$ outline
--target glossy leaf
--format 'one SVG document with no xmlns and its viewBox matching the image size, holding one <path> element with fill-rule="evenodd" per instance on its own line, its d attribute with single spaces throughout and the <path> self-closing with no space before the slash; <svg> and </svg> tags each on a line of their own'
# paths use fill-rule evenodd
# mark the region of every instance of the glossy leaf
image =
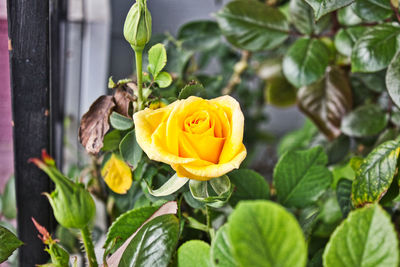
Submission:
<svg viewBox="0 0 400 267">
<path fill-rule="evenodd" d="M 228 176 L 225 175 L 220 177 L 212 179 L 208 181 L 204 181 L 190 180 L 189 185 L 190 191 L 194 199 L 206 204 L 207 205 L 212 207 L 219 208 L 223 206 L 229 199 L 232 193 L 232 186 L 230 180 Z M 210 185 L 214 192 L 209 191 L 208 184 Z"/>
<path fill-rule="evenodd" d="M 306 265 L 307 252 L 307 248 L 302 231 L 295 218 L 281 206 L 272 202 L 266 201 L 245 201 L 238 204 L 238 205 L 229 218 L 228 225 L 228 235 L 231 242 L 234 257 L 240 266 L 271 266 L 292 267 L 302 267 Z"/>
<path fill-rule="evenodd" d="M 179 223 L 177 218 L 173 215 L 162 215 L 152 220 L 143 226 L 129 244 L 123 254 L 121 260 L 118 265 L 120 267 L 131 267 L 152 266 L 156 267 L 161 266 L 166 267 L 169 263 L 179 238 Z"/>
<path fill-rule="evenodd" d="M 126 194 L 130 188 L 132 184 L 132 173 L 130 167 L 116 154 L 112 154 L 111 158 L 106 162 L 101 171 L 101 174 L 109 188 L 115 192 L 119 194 Z"/>
<path fill-rule="evenodd" d="M 212 21 L 193 21 L 182 26 L 178 33 L 178 40 L 182 42 L 183 49 L 200 51 L 212 49 L 216 47 L 220 43 L 221 39 L 221 33 L 217 23 Z"/>
<path fill-rule="evenodd" d="M 338 22 L 342 25 L 349 26 L 353 26 L 362 23 L 362 19 L 357 16 L 357 14 L 355 14 L 352 8 L 352 7 L 353 4 L 340 9 L 339 9 L 337 14 Z"/>
<path fill-rule="evenodd" d="M 361 18 L 367 21 L 381 21 L 383 20 L 391 17 L 393 13 L 390 3 L 390 0 L 389 1 L 385 0 L 356 0 L 353 6 L 352 7 L 355 13 Z"/>
<path fill-rule="evenodd" d="M 338 202 L 343 215 L 343 217 L 347 217 L 351 209 L 351 201 L 352 181 L 350 180 L 345 178 L 341 178 L 337 184 L 336 191 L 337 200 Z"/>
<path fill-rule="evenodd" d="M 389 215 L 378 205 L 373 205 L 356 210 L 350 213 L 349 217 L 337 228 L 331 237 L 325 249 L 323 257 L 323 266 L 329 267 L 348 266 L 383 267 L 393 267 L 398 266 L 399 259 L 397 235 L 393 226 Z"/>
<path fill-rule="evenodd" d="M 228 226 L 229 225 L 225 224 L 218 230 L 214 240 L 212 240 L 211 249 L 211 256 L 212 262 L 215 267 L 235 267 L 239 266 L 235 259 L 233 255 L 232 246 L 228 234 Z"/>
<path fill-rule="evenodd" d="M 240 48 L 251 51 L 266 50 L 274 48 L 284 42 L 288 37 L 289 25 L 285 15 L 275 8 L 270 7 L 257 1 L 251 0 L 237 0 L 229 3 L 220 11 L 216 14 L 218 23 L 223 33 L 230 43 Z"/>
<path fill-rule="evenodd" d="M 110 118 L 110 122 L 113 128 L 123 131 L 123 130 L 127 130 L 133 127 L 133 120 L 122 115 L 116 112 L 112 112 Z"/>
<path fill-rule="evenodd" d="M 155 79 L 155 81 L 158 85 L 161 88 L 165 88 L 169 86 L 172 82 L 172 78 L 170 74 L 167 72 L 160 72 Z"/>
<path fill-rule="evenodd" d="M 0 213 L 2 213 L 6 219 L 15 219 L 17 214 L 16 198 L 15 185 L 15 179 L 13 175 L 7 182 L 4 188 L 4 191 L 2 197 L 0 194 L 0 198 L 2 199 L 2 210 L 0 207 Z"/>
<path fill-rule="evenodd" d="M 211 266 L 210 259 L 210 245 L 204 241 L 198 240 L 191 240 L 181 245 L 177 252 L 177 267 L 190 267 L 194 266 L 199 267 L 207 267 Z"/>
<path fill-rule="evenodd" d="M 300 38 L 292 45 L 283 60 L 283 71 L 287 79 L 296 87 L 308 85 L 323 77 L 324 74 L 329 62 L 330 52 L 329 50 L 323 42 L 319 40 L 311 38 Z"/>
<path fill-rule="evenodd" d="M 194 96 L 205 97 L 206 93 L 206 92 L 202 84 L 196 83 L 194 84 L 189 84 L 184 87 L 180 92 L 178 98 L 179 99 L 185 99 L 191 96 Z"/>
<path fill-rule="evenodd" d="M 153 222 L 156 218 L 164 217 L 168 215 L 172 215 L 177 213 L 178 207 L 176 201 L 169 201 L 161 206 L 158 210 L 154 213 L 133 233 L 124 243 L 118 250 L 107 259 L 107 263 L 109 267 L 116 266 L 121 266 L 121 262 L 122 257 L 125 257 L 125 260 L 132 260 L 131 256 L 134 251 L 135 247 L 132 248 L 132 242 L 138 242 L 138 240 L 133 241 L 140 233 L 142 237 L 138 237 L 143 241 L 147 241 L 145 240 L 151 233 L 148 228 L 149 226 L 149 222 Z M 157 235 L 164 235 L 166 229 L 165 228 L 157 230 Z M 176 220 L 176 217 L 172 216 L 169 224 L 170 224 L 167 228 L 176 228 L 170 223 Z M 142 264 L 136 261 L 130 263 L 134 265 L 128 265 L 131 266 L 138 266 L 134 264 Z M 137 257 L 135 258 L 141 257 L 146 255 L 146 253 L 142 253 L 142 255 L 133 255 Z M 162 248 L 162 244 L 156 242 L 155 240 L 156 244 L 152 243 L 156 246 L 160 245 L 160 248 Z M 127 251 L 128 247 L 131 247 L 130 251 L 125 255 Z M 154 260 L 158 260 L 150 257 L 149 261 Z M 171 235 L 172 238 L 178 238 L 174 236 L 176 235 Z M 154 240 L 149 239 L 149 242 L 153 242 Z M 144 249 L 139 246 L 138 249 Z M 166 266 L 165 263 L 160 266 Z M 153 223 L 151 227 L 155 227 Z M 126 266 L 126 262 L 122 266 Z M 144 227 L 146 230 L 142 231 Z M 161 218 L 160 221 L 164 221 Z M 159 224 L 157 221 L 155 224 Z M 165 239 L 165 236 L 161 237 Z M 161 255 L 157 255 L 157 257 Z"/>
<path fill-rule="evenodd" d="M 270 189 L 268 184 L 264 177 L 252 170 L 248 169 L 239 169 L 229 173 L 229 177 L 231 181 L 235 186 L 234 192 L 231 197 L 229 202 L 234 206 L 241 200 L 250 200 L 265 199 L 265 200 L 269 199 L 270 193 Z"/>
<path fill-rule="evenodd" d="M 338 68 L 334 67 L 330 67 L 327 71 L 325 78 L 308 86 L 300 88 L 297 95 L 299 108 L 303 112 L 311 119 L 320 130 L 323 133 L 330 139 L 336 138 L 341 134 L 340 127 L 342 119 L 352 108 L 352 94 L 349 82 L 344 72 Z"/>
<path fill-rule="evenodd" d="M 330 22 L 330 16 L 325 16 L 316 23 L 313 15 L 313 11 L 309 4 L 308 4 L 303 0 L 291 0 L 289 6 L 289 10 L 290 20 L 293 25 L 300 33 L 310 35 L 313 33 L 317 34 L 321 32 L 328 26 Z"/>
<path fill-rule="evenodd" d="M 167 61 L 167 57 L 166 50 L 163 44 L 157 44 L 153 46 L 149 49 L 148 56 L 149 63 L 148 67 L 148 71 L 152 74 L 155 79 L 161 71 L 165 66 Z"/>
<path fill-rule="evenodd" d="M 157 206 L 152 206 L 150 207 L 144 207 L 136 209 L 131 210 L 124 213 L 116 219 L 110 227 L 107 234 L 107 238 L 104 244 L 104 249 L 112 245 L 114 246 L 112 250 L 113 252 L 120 247 L 143 223 L 155 212 L 160 208 Z"/>
<path fill-rule="evenodd" d="M 385 81 L 386 71 L 384 70 L 382 71 L 371 73 L 352 73 L 350 77 L 354 80 L 356 80 L 361 84 L 359 85 L 373 92 L 380 93 L 386 91 Z M 368 92 L 365 94 L 368 95 Z"/>
<path fill-rule="evenodd" d="M 381 110 L 379 106 L 372 104 L 361 106 L 354 110 L 344 117 L 342 121 L 341 128 L 342 132 L 347 135 L 357 137 L 361 137 L 372 136 L 377 134 L 383 130 L 386 126 L 388 120 L 386 114 Z"/>
<path fill-rule="evenodd" d="M 400 38 L 399 39 L 400 30 L 400 26 L 394 24 L 390 24 L 380 24 L 369 29 L 355 44 L 353 48 L 353 52 L 351 58 L 353 72 L 375 72 L 386 68 L 389 64 L 399 48 Z"/>
<path fill-rule="evenodd" d="M 400 52 L 398 52 L 391 62 L 388 68 L 386 75 L 386 83 L 387 89 L 391 98 L 395 104 L 399 107 L 400 107 Z"/>
<path fill-rule="evenodd" d="M 327 164 L 328 159 L 322 147 L 315 147 L 308 150 L 290 151 L 283 155 L 279 160 L 274 170 L 274 182 L 277 193 L 278 201 L 284 205 L 290 207 L 297 207 L 301 208 L 309 205 L 316 201 L 330 185 L 332 180 L 332 175 L 325 165 Z"/>
<path fill-rule="evenodd" d="M 136 130 L 132 130 L 132 131 L 125 135 L 120 144 L 119 147 L 121 155 L 126 162 L 131 166 L 134 171 L 137 167 L 142 158 L 143 152 L 136 140 L 135 131 Z"/>
<path fill-rule="evenodd" d="M 361 206 L 367 203 L 373 203 L 379 201 L 388 190 L 396 172 L 398 158 L 400 150 L 399 143 L 396 141 L 389 141 L 380 145 L 371 152 L 363 162 L 356 174 L 356 178 L 353 183 L 352 190 L 352 198 L 354 206 Z"/>
<path fill-rule="evenodd" d="M 22 245 L 23 245 L 23 242 L 18 239 L 14 234 L 4 227 L 0 225 L 0 245 L 1 243 L 0 250 L 0 263 L 1 263 L 7 260 L 16 249 Z"/>
<path fill-rule="evenodd" d="M 347 56 L 351 56 L 352 50 L 353 47 L 356 42 L 364 33 L 367 29 L 366 27 L 360 26 L 354 26 L 356 27 L 342 28 L 338 31 L 338 32 L 335 37 L 335 46 L 338 51 L 342 54 Z"/>
<path fill-rule="evenodd" d="M 313 9 L 314 11 L 315 19 L 318 20 L 324 15 L 343 7 L 344 7 L 352 3 L 355 0 L 337 0 L 333 1 L 329 0 L 305 0 Z"/>
<path fill-rule="evenodd" d="M 163 196 L 167 196 L 172 194 L 179 190 L 182 187 L 189 181 L 189 179 L 185 177 L 180 177 L 176 174 L 175 173 L 172 177 L 159 188 L 154 190 L 149 187 L 148 188 L 150 194 L 157 197 Z"/>
</svg>

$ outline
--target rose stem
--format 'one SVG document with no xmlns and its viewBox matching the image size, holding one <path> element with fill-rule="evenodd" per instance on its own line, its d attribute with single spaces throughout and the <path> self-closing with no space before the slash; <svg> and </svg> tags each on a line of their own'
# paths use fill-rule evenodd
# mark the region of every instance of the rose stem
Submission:
<svg viewBox="0 0 400 267">
<path fill-rule="evenodd" d="M 142 74 L 142 63 L 143 49 L 137 48 L 133 50 L 135 51 L 136 64 L 137 80 L 138 94 L 138 109 L 141 110 L 144 108 L 143 101 L 143 92 L 142 85 L 143 87 Z"/>
<path fill-rule="evenodd" d="M 214 229 L 212 228 L 211 221 L 210 210 L 208 206 L 206 204 L 206 212 L 207 228 L 210 236 L 211 242 L 214 239 L 215 233 Z"/>
<path fill-rule="evenodd" d="M 92 244 L 92 239 L 88 226 L 86 226 L 81 229 L 81 233 L 85 249 L 88 258 L 89 266 L 90 267 L 97 267 L 98 265 L 95 254 L 94 249 L 93 242 Z"/>
</svg>

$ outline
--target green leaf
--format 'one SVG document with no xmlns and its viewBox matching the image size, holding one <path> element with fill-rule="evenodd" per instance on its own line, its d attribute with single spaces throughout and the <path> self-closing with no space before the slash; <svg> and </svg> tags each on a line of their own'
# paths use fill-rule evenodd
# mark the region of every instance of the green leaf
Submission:
<svg viewBox="0 0 400 267">
<path fill-rule="evenodd" d="M 167 72 L 160 72 L 157 76 L 155 80 L 155 81 L 158 85 L 161 88 L 165 88 L 169 86 L 172 82 L 172 78 L 170 74 Z"/>
<path fill-rule="evenodd" d="M 161 266 L 165 267 L 168 266 L 178 241 L 179 235 L 179 220 L 173 215 L 168 214 L 160 216 L 152 220 L 143 226 L 129 244 L 123 254 L 120 262 L 118 266 L 121 267 L 136 267 L 148 266 L 157 267 Z"/>
<path fill-rule="evenodd" d="M 313 33 L 319 34 L 329 25 L 331 17 L 327 16 L 322 17 L 318 22 L 315 22 L 312 8 L 303 0 L 291 0 L 289 6 L 289 18 L 294 27 L 302 34 L 310 35 Z"/>
<path fill-rule="evenodd" d="M 336 191 L 337 200 L 338 202 L 344 218 L 348 215 L 351 209 L 351 201 L 352 181 L 350 180 L 345 178 L 341 178 L 337 184 Z"/>
<path fill-rule="evenodd" d="M 352 190 L 352 198 L 354 206 L 361 206 L 367 203 L 371 203 L 379 201 L 387 191 L 389 188 L 397 169 L 397 162 L 400 150 L 399 143 L 396 141 L 389 141 L 380 145 L 371 152 L 363 162 L 359 170 L 357 171 L 356 178 L 353 183 Z"/>
<path fill-rule="evenodd" d="M 302 86 L 308 85 L 322 78 L 329 63 L 330 51 L 322 41 L 311 38 L 300 38 L 291 46 L 284 58 L 283 63 L 283 71 L 288 81 L 298 88 Z"/>
<path fill-rule="evenodd" d="M 115 240 L 115 244 L 111 252 L 117 250 L 139 227 L 155 212 L 160 208 L 157 206 L 153 206 L 151 207 L 144 207 L 136 209 L 131 210 L 126 212 L 117 218 L 110 227 L 107 234 L 107 238 L 105 242 L 103 247 L 106 248 L 113 244 Z"/>
<path fill-rule="evenodd" d="M 287 107 L 296 104 L 296 89 L 287 81 L 285 77 L 281 76 L 270 78 L 267 82 L 266 89 L 265 87 L 266 93 L 266 103 L 279 107 Z"/>
<path fill-rule="evenodd" d="M 1 263 L 7 260 L 16 249 L 22 245 L 23 245 L 23 242 L 18 239 L 15 235 L 6 228 L 1 226 L 0 227 L 0 245 L 1 243 L 0 250 L 0 263 Z"/>
<path fill-rule="evenodd" d="M 384 69 L 383 71 L 371 73 L 352 73 L 351 75 L 352 79 L 358 80 L 358 82 L 361 83 L 361 87 L 362 86 L 373 92 L 380 93 L 386 91 L 385 80 L 386 72 Z M 368 94 L 367 92 L 366 95 Z"/>
<path fill-rule="evenodd" d="M 351 56 L 352 49 L 357 40 L 364 34 L 367 29 L 366 27 L 360 26 L 354 26 L 356 27 L 341 28 L 336 35 L 334 41 L 336 49 L 342 54 L 346 56 Z"/>
<path fill-rule="evenodd" d="M 315 19 L 318 20 L 324 15 L 343 7 L 344 7 L 352 3 L 355 0 L 334 0 L 336 1 L 328 0 L 305 0 L 313 9 L 314 11 Z"/>
<path fill-rule="evenodd" d="M 211 253 L 212 264 L 213 263 L 215 267 L 235 267 L 239 266 L 235 259 L 233 255 L 231 243 L 228 236 L 228 226 L 229 225 L 225 224 L 218 230 L 214 240 L 212 240 L 211 249 L 210 253 Z"/>
<path fill-rule="evenodd" d="M 194 83 L 196 84 L 189 84 L 184 87 L 180 92 L 178 98 L 179 99 L 185 99 L 191 96 L 194 96 L 205 97 L 206 93 L 206 92 L 202 84 L 198 83 Z"/>
<path fill-rule="evenodd" d="M 134 129 L 127 134 L 125 136 L 120 143 L 119 147 L 122 158 L 135 170 L 137 167 L 142 158 L 143 152 L 136 140 L 135 131 Z"/>
<path fill-rule="evenodd" d="M 318 133 L 318 129 L 315 126 L 311 121 L 307 119 L 304 123 L 303 127 L 301 129 L 290 132 L 281 139 L 278 146 L 278 156 L 282 156 L 285 152 L 292 150 L 300 149 L 304 149 L 307 148 L 314 136 Z"/>
<path fill-rule="evenodd" d="M 108 132 L 104 137 L 103 142 L 104 144 L 102 148 L 100 149 L 103 151 L 113 151 L 118 149 L 121 141 L 121 132 L 118 130 L 114 129 L 114 130 Z"/>
<path fill-rule="evenodd" d="M 13 175 L 8 181 L 5 186 L 2 198 L 2 207 L 3 205 L 2 213 L 6 219 L 15 219 L 17 214 L 16 200 L 15 183 L 15 178 Z"/>
<path fill-rule="evenodd" d="M 352 72 L 375 72 L 386 68 L 389 64 L 399 48 L 400 38 L 399 39 L 400 27 L 395 24 L 388 24 L 383 24 L 377 25 L 369 29 L 355 44 L 353 48 L 353 52 L 351 57 L 352 67 Z"/>
<path fill-rule="evenodd" d="M 206 204 L 207 205 L 212 207 L 219 208 L 225 205 L 225 204 L 229 199 L 232 193 L 232 186 L 230 180 L 228 176 L 225 175 L 220 177 L 214 178 L 208 181 L 204 181 L 190 180 L 189 185 L 190 191 L 194 199 Z M 208 187 L 209 184 L 211 188 Z"/>
<path fill-rule="evenodd" d="M 390 0 L 356 0 L 353 6 L 352 7 L 355 13 L 361 18 L 367 21 L 381 21 L 391 17 L 393 13 L 393 11 L 390 4 Z"/>
<path fill-rule="evenodd" d="M 229 201 L 233 207 L 241 200 L 252 200 L 263 199 L 268 200 L 270 196 L 270 189 L 268 184 L 264 177 L 252 170 L 248 169 L 239 169 L 229 173 L 229 177 L 231 181 L 235 186 L 234 192 L 231 197 Z"/>
<path fill-rule="evenodd" d="M 388 68 L 386 75 L 386 83 L 387 89 L 391 98 L 395 104 L 399 107 L 400 107 L 400 52 L 398 52 L 391 62 Z"/>
<path fill-rule="evenodd" d="M 305 266 L 307 257 L 307 248 L 302 231 L 295 218 L 282 207 L 272 202 L 266 201 L 245 201 L 240 202 L 229 218 L 228 227 L 228 234 L 234 257 L 238 263 L 238 266 L 265 266 L 298 267 Z"/>
<path fill-rule="evenodd" d="M 350 84 L 344 72 L 340 69 L 336 67 L 329 67 L 324 78 L 324 79 L 305 87 L 300 88 L 297 94 L 299 109 L 311 119 L 320 130 L 323 133 L 330 139 L 336 138 L 341 134 L 340 127 L 342 119 L 352 108 L 352 93 Z"/>
<path fill-rule="evenodd" d="M 185 177 L 180 177 L 176 174 L 175 173 L 172 177 L 159 188 L 155 190 L 152 190 L 149 186 L 148 189 L 149 193 L 154 196 L 158 197 L 163 196 L 167 196 L 172 194 L 179 190 L 182 187 L 189 181 L 189 179 Z"/>
<path fill-rule="evenodd" d="M 352 8 L 353 3 L 352 5 L 339 9 L 337 15 L 338 20 L 341 25 L 349 26 L 353 26 L 362 23 L 362 19 L 357 16 L 357 14 L 355 14 Z"/>
<path fill-rule="evenodd" d="M 251 51 L 266 50 L 274 48 L 280 45 L 288 38 L 289 24 L 284 14 L 277 9 L 273 8 L 254 0 L 237 0 L 229 3 L 220 11 L 216 15 L 218 23 L 223 33 L 230 43 L 242 49 Z"/>
<path fill-rule="evenodd" d="M 210 245 L 204 241 L 198 240 L 190 240 L 182 245 L 178 250 L 177 263 L 177 267 L 190 267 L 194 266 L 199 267 L 211 267 L 210 258 Z"/>
<path fill-rule="evenodd" d="M 318 146 L 308 150 L 300 151 L 289 151 L 281 157 L 274 169 L 274 182 L 277 193 L 278 201 L 286 206 L 292 207 L 297 207 L 301 208 L 311 204 L 317 200 L 331 184 L 332 178 L 331 172 L 325 167 L 327 163 L 328 159 L 322 147 Z"/>
<path fill-rule="evenodd" d="M 385 113 L 381 110 L 379 106 L 372 104 L 366 104 L 368 105 L 361 106 L 354 110 L 344 117 L 342 121 L 341 128 L 342 132 L 347 135 L 357 137 L 364 137 L 377 135 L 379 133 L 387 126 L 388 119 Z"/>
<path fill-rule="evenodd" d="M 112 112 L 110 118 L 110 122 L 113 128 L 117 129 L 122 131 L 127 130 L 133 127 L 133 120 L 120 114 L 116 112 Z"/>
<path fill-rule="evenodd" d="M 167 62 L 167 57 L 166 50 L 163 44 L 157 44 L 153 46 L 149 49 L 148 56 L 148 62 L 149 60 L 148 70 L 153 76 L 154 78 L 158 78 L 157 77 L 160 72 L 165 66 Z"/>
<path fill-rule="evenodd" d="M 397 234 L 396 233 L 394 227 L 391 223 L 390 217 L 379 205 L 373 205 L 351 212 L 349 216 L 335 231 L 331 237 L 325 249 L 323 257 L 323 266 L 327 267 L 348 266 L 394 267 L 398 265 L 399 259 Z"/>
<path fill-rule="evenodd" d="M 219 45 L 221 40 L 221 33 L 217 23 L 212 21 L 194 21 L 186 24 L 181 27 L 178 33 L 178 40 L 182 42 L 182 48 L 189 50 L 201 51 L 213 49 Z"/>
</svg>

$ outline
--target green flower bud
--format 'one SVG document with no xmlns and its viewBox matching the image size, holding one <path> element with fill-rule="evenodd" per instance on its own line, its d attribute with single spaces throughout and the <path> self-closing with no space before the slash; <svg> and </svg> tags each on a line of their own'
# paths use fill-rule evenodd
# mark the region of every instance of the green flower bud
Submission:
<svg viewBox="0 0 400 267">
<path fill-rule="evenodd" d="M 146 0 L 137 0 L 135 4 L 130 9 L 126 18 L 124 26 L 124 34 L 125 38 L 131 45 L 135 51 L 142 51 L 151 38 L 152 24 L 151 14 L 147 8 Z"/>
<path fill-rule="evenodd" d="M 85 189 L 83 185 L 78 183 L 73 182 L 62 174 L 57 168 L 53 159 L 43 150 L 42 153 L 42 160 L 35 158 L 29 160 L 32 162 L 45 172 L 46 172 L 55 184 L 56 186 L 55 190 L 50 194 L 44 193 L 47 197 L 53 209 L 54 215 L 57 221 L 63 226 L 67 228 L 76 228 L 81 229 L 87 225 L 93 218 L 95 214 L 95 204 L 89 192 Z"/>
</svg>

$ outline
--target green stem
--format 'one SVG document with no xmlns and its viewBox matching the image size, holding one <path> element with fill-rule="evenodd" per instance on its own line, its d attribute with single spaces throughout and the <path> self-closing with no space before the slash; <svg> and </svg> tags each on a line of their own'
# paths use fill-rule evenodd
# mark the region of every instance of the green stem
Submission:
<svg viewBox="0 0 400 267">
<path fill-rule="evenodd" d="M 141 110 L 144 108 L 143 90 L 142 85 L 143 87 L 142 72 L 142 63 L 143 49 L 136 48 L 135 50 L 134 48 L 135 53 L 136 63 L 137 83 L 138 91 L 138 109 Z"/>
<path fill-rule="evenodd" d="M 215 235 L 215 231 L 212 226 L 211 224 L 211 220 L 210 211 L 209 207 L 206 204 L 206 215 L 207 227 L 208 231 L 211 241 L 214 239 Z"/>
<path fill-rule="evenodd" d="M 87 256 L 88 257 L 89 267 L 97 267 L 98 265 L 95 254 L 94 249 L 93 243 L 92 242 L 92 238 L 88 227 L 86 225 L 85 227 L 81 229 L 81 233 Z"/>
</svg>

